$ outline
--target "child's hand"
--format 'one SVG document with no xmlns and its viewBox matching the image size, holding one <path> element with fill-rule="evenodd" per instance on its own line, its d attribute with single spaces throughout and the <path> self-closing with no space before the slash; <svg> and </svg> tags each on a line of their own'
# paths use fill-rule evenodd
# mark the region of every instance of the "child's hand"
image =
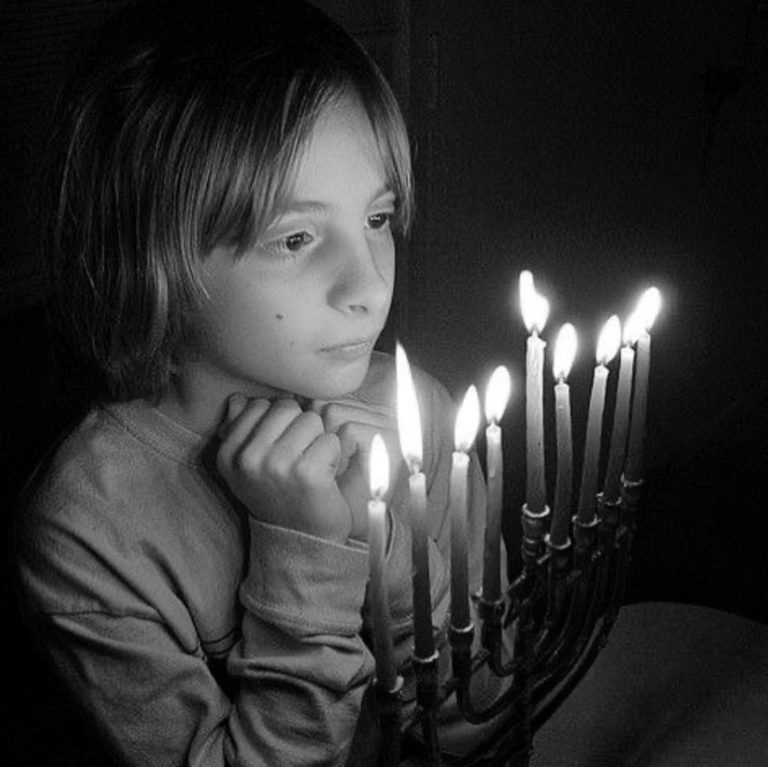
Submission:
<svg viewBox="0 0 768 767">
<path fill-rule="evenodd" d="M 265 399 L 248 399 L 241 395 L 234 395 L 229 399 L 227 417 L 219 430 L 220 444 L 217 459 L 218 470 L 233 492 L 258 520 L 344 543 L 359 524 L 353 525 L 352 511 L 336 480 L 341 458 L 341 443 L 336 434 L 325 430 L 320 416 L 314 412 L 304 412 L 294 400 L 283 399 L 272 402 Z"/>
<path fill-rule="evenodd" d="M 315 400 L 311 403 L 311 409 L 321 414 L 326 432 L 336 434 L 339 438 L 341 450 L 338 471 L 338 485 L 352 510 L 353 526 L 351 537 L 360 540 L 367 540 L 367 502 L 370 497 L 369 466 L 370 447 L 374 434 L 379 432 L 385 441 L 390 460 L 390 487 L 397 470 L 400 453 L 396 421 L 393 413 L 387 408 L 366 403 L 354 398 L 344 398 L 330 402 Z"/>
</svg>

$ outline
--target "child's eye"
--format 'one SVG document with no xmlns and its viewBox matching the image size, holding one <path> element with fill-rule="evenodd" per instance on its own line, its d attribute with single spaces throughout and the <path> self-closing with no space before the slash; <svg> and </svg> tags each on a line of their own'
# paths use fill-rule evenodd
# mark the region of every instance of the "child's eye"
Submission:
<svg viewBox="0 0 768 767">
<path fill-rule="evenodd" d="M 392 212 L 381 212 L 369 216 L 366 223 L 367 227 L 374 230 L 379 230 L 387 228 L 390 226 L 394 215 Z"/>
<path fill-rule="evenodd" d="M 266 252 L 278 256 L 290 256 L 300 251 L 312 243 L 314 239 L 312 235 L 305 231 L 299 231 L 283 236 L 275 238 L 265 243 L 263 247 Z"/>
<path fill-rule="evenodd" d="M 290 252 L 295 252 L 307 245 L 313 240 L 309 233 L 303 231 L 288 235 L 280 240 L 281 247 Z"/>
</svg>

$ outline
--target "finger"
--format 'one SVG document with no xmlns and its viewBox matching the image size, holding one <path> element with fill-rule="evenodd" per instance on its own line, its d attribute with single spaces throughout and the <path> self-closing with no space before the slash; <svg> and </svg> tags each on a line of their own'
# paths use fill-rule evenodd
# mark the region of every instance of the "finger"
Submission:
<svg viewBox="0 0 768 767">
<path fill-rule="evenodd" d="M 245 441 L 258 423 L 270 408 L 270 401 L 260 398 L 253 399 L 243 398 L 244 402 L 239 399 L 240 395 L 233 395 L 228 402 L 227 410 L 228 420 L 219 428 L 218 433 L 222 446 L 234 447 Z"/>
<path fill-rule="evenodd" d="M 247 437 L 248 442 L 254 442 L 265 446 L 274 444 L 291 424 L 302 412 L 298 404 L 293 399 L 278 399 L 270 403 L 266 411 L 254 426 L 253 430 Z"/>
<path fill-rule="evenodd" d="M 241 393 L 234 393 L 227 400 L 226 414 L 225 418 L 226 422 L 230 422 L 239 416 L 248 404 L 250 399 Z"/>
<path fill-rule="evenodd" d="M 250 463 L 257 463 L 288 425 L 301 411 L 295 401 L 282 399 L 272 402 L 259 398 L 250 401 L 237 418 L 225 427 L 219 451 L 219 461 L 225 464 L 237 462 L 243 464 L 246 457 Z"/>
<path fill-rule="evenodd" d="M 380 430 L 393 429 L 395 425 L 394 415 L 388 408 L 377 406 L 371 406 L 351 400 L 318 404 L 317 400 L 313 405 L 313 410 L 320 413 L 327 431 L 336 431 L 342 424 L 352 421 L 369 425 Z"/>
<path fill-rule="evenodd" d="M 336 431 L 340 441 L 342 454 L 342 458 L 349 457 L 359 452 L 362 456 L 366 456 L 370 453 L 372 438 L 378 432 L 376 428 L 367 424 L 355 422 L 346 422 Z"/>
<path fill-rule="evenodd" d="M 282 474 L 291 470 L 292 466 L 306 451 L 316 438 L 325 433 L 320 416 L 313 412 L 299 411 L 275 441 L 269 453 L 267 468 Z"/>
<path fill-rule="evenodd" d="M 296 467 L 297 476 L 309 484 L 322 484 L 335 480 L 341 452 L 339 438 L 334 434 L 322 432 L 308 445 Z"/>
</svg>

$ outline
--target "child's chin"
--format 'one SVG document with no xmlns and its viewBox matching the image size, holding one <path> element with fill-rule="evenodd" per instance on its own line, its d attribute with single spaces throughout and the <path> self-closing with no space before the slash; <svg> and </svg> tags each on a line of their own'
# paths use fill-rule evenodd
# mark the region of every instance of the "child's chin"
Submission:
<svg viewBox="0 0 768 767">
<path fill-rule="evenodd" d="M 367 373 L 370 359 L 354 371 L 350 370 L 341 375 L 328 378 L 322 381 L 312 382 L 302 391 L 296 393 L 311 399 L 324 399 L 329 400 L 343 397 L 359 389 L 365 379 Z"/>
</svg>

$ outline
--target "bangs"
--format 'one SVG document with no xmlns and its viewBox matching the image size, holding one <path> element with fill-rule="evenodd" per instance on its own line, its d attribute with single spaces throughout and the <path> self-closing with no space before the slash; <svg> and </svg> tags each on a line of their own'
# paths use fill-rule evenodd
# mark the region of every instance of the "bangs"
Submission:
<svg viewBox="0 0 768 767">
<path fill-rule="evenodd" d="M 376 141 L 387 185 L 396 196 L 396 214 L 393 225 L 400 234 L 407 235 L 413 215 L 413 200 L 410 153 L 406 129 L 393 95 L 378 73 L 374 88 L 364 81 L 356 82 L 343 73 L 322 81 L 299 72 L 289 84 L 257 105 L 248 105 L 240 101 L 234 114 L 225 108 L 218 110 L 220 135 L 214 138 L 204 172 L 198 180 L 199 195 L 189 201 L 192 208 L 185 217 L 189 225 L 195 220 L 202 223 L 196 250 L 203 258 L 218 246 L 231 248 L 236 259 L 252 248 L 276 216 L 281 203 L 289 193 L 298 167 L 311 138 L 314 127 L 324 111 L 350 96 L 359 100 L 367 115 Z M 255 117 L 265 109 L 277 110 L 283 117 L 271 130 L 264 130 L 263 122 Z M 199 174 L 201 165 L 198 160 L 194 166 Z"/>
</svg>

